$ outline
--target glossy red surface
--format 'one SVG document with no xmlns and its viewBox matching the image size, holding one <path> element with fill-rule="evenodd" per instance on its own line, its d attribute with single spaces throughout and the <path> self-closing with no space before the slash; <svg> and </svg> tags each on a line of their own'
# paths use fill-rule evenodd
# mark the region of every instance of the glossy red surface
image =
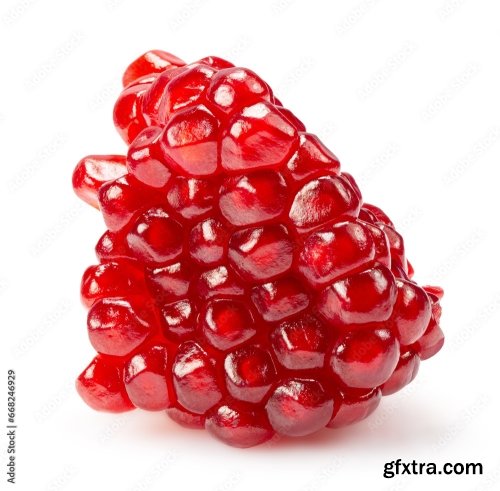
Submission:
<svg viewBox="0 0 500 491">
<path fill-rule="evenodd" d="M 436 354 L 445 342 L 440 326 L 442 290 L 438 287 L 420 287 L 411 280 L 413 269 L 406 259 L 404 240 L 386 214 L 376 206 L 364 203 L 354 177 L 342 170 L 335 154 L 276 98 L 268 84 L 255 73 L 213 56 L 188 65 L 169 53 L 156 50 L 141 55 L 124 73 L 124 90 L 116 102 L 113 115 L 116 128 L 128 146 L 127 156 L 92 155 L 79 161 L 72 177 L 76 195 L 101 211 L 107 230 L 95 245 L 98 264 L 88 268 L 82 277 L 81 298 L 88 309 L 88 335 L 98 355 L 77 380 L 77 389 L 84 400 L 95 409 L 118 412 L 136 407 L 148 410 L 165 410 L 169 417 L 185 427 L 206 429 L 223 442 L 240 447 L 257 446 L 277 434 L 296 437 L 306 435 L 326 427 L 335 428 L 358 422 L 375 410 L 382 397 L 401 389 L 415 377 L 420 361 Z"/>
</svg>

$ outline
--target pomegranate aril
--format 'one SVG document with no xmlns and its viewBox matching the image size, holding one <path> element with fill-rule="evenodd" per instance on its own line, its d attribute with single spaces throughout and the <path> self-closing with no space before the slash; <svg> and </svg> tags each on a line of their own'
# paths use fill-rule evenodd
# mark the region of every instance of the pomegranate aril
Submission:
<svg viewBox="0 0 500 491">
<path fill-rule="evenodd" d="M 282 366 L 290 370 L 322 369 L 324 363 L 328 340 L 328 334 L 321 322 L 311 314 L 307 314 L 299 316 L 295 319 L 283 322 L 274 329 L 271 334 L 271 341 L 274 352 L 277 359 Z"/>
<path fill-rule="evenodd" d="M 196 321 L 196 311 L 192 304 L 189 300 L 185 299 L 173 303 L 164 305 L 161 310 L 162 316 L 164 321 L 163 328 L 163 332 L 167 338 L 187 338 L 195 333 Z"/>
<path fill-rule="evenodd" d="M 269 391 L 276 377 L 276 371 L 270 354 L 257 346 L 247 346 L 234 351 L 227 355 L 224 361 L 224 365 L 226 385 L 229 392 L 234 398 L 244 401 L 254 403 L 260 403 Z"/>
<path fill-rule="evenodd" d="M 136 354 L 128 361 L 124 369 L 124 382 L 127 393 L 130 399 L 135 406 L 142 409 L 153 411 L 165 409 L 170 405 L 170 398 L 168 390 L 167 377 L 167 350 L 165 346 L 155 345 L 146 350 Z"/>
<path fill-rule="evenodd" d="M 399 344 L 393 333 L 388 329 L 380 328 L 376 329 L 367 328 L 351 331 L 339 337 L 333 347 L 330 362 L 331 371 L 347 386 L 354 388 L 370 388 L 378 386 L 386 382 L 393 372 L 397 365 L 400 353 Z"/>
<path fill-rule="evenodd" d="M 123 90 L 118 99 L 114 107 L 113 115 L 115 127 L 125 143 L 130 144 L 142 130 L 146 128 L 147 124 L 142 113 L 142 98 L 151 85 L 149 84 L 140 84 L 129 87 Z"/>
<path fill-rule="evenodd" d="M 247 405 L 234 401 L 230 401 L 216 407 L 209 412 L 205 425 L 206 429 L 214 436 L 225 443 L 240 448 L 248 448 L 265 442 L 271 438 L 274 433 L 263 410 L 255 406 Z"/>
<path fill-rule="evenodd" d="M 341 176 L 325 176 L 312 180 L 306 183 L 297 193 L 292 204 L 289 214 L 290 219 L 299 231 L 305 232 L 319 226 L 331 221 L 344 219 L 348 217 L 356 218 L 360 208 L 360 200 L 350 185 Z"/>
<path fill-rule="evenodd" d="M 169 216 L 165 209 L 157 207 L 149 209 L 142 215 L 137 220 L 127 235 L 127 244 L 131 251 L 137 259 L 149 264 L 163 263 L 174 260 L 182 254 L 182 227 L 178 222 Z"/>
<path fill-rule="evenodd" d="M 186 66 L 187 69 L 172 79 L 168 84 L 166 88 L 165 104 L 164 107 L 165 115 L 160 115 L 165 120 L 172 114 L 180 110 L 198 103 L 204 93 L 216 71 L 212 67 L 202 64 L 193 64 Z"/>
<path fill-rule="evenodd" d="M 251 298 L 255 306 L 264 320 L 269 322 L 280 321 L 300 312 L 307 308 L 309 304 L 309 299 L 308 295 L 296 279 L 288 277 L 279 279 L 272 282 L 266 283 L 260 286 L 253 288 Z"/>
<path fill-rule="evenodd" d="M 189 176 L 205 176 L 213 174 L 217 170 L 218 162 L 217 142 L 218 136 L 218 120 L 205 106 L 199 105 L 178 112 L 170 119 L 164 130 L 162 137 L 162 148 L 170 168 L 176 172 Z"/>
<path fill-rule="evenodd" d="M 247 175 L 230 177 L 226 178 L 220 191 L 219 207 L 222 214 L 232 225 L 239 226 L 258 224 L 279 217 L 283 212 L 286 204 L 287 194 L 287 186 L 283 176 L 276 172 L 270 171 L 257 171 Z"/>
<path fill-rule="evenodd" d="M 444 335 L 441 329 L 435 320 L 432 318 L 425 332 L 415 344 L 415 348 L 421 360 L 425 360 L 435 355 L 442 347 L 444 343 Z"/>
<path fill-rule="evenodd" d="M 101 411 L 115 412 L 115 413 L 128 411 L 135 408 L 125 390 L 122 378 L 122 368 L 120 364 L 107 357 L 97 355 L 83 372 L 78 377 L 76 383 L 76 388 L 81 398 L 92 408 Z"/>
<path fill-rule="evenodd" d="M 89 338 L 93 346 L 99 353 L 108 355 L 123 356 L 128 354 L 136 348 L 148 337 L 152 330 L 152 327 L 148 321 L 141 306 L 133 305 L 127 300 L 123 299 L 103 299 L 96 302 L 89 311 L 87 323 L 88 327 Z"/>
<path fill-rule="evenodd" d="M 95 247 L 96 256 L 99 261 L 103 262 L 111 260 L 124 258 L 133 259 L 126 243 L 125 237 L 120 233 L 114 233 L 107 230 L 100 238 Z"/>
<path fill-rule="evenodd" d="M 298 268 L 310 285 L 315 288 L 321 287 L 350 272 L 369 265 L 375 257 L 375 244 L 369 229 L 359 222 L 341 222 L 324 228 L 308 236 L 304 242 L 299 255 Z"/>
<path fill-rule="evenodd" d="M 335 407 L 333 417 L 327 425 L 328 428 L 339 428 L 356 423 L 365 419 L 375 411 L 380 403 L 382 396 L 381 390 L 378 387 L 367 391 L 355 390 L 344 391 L 339 393 L 339 397 L 335 399 Z"/>
<path fill-rule="evenodd" d="M 134 140 L 131 144 L 127 156 L 127 167 L 130 173 L 138 180 L 147 185 L 157 188 L 162 188 L 167 184 L 171 176 L 171 172 L 163 161 L 163 157 L 160 145 L 160 138 L 162 133 L 162 129 L 158 127 L 152 126 L 143 130 Z"/>
<path fill-rule="evenodd" d="M 220 70 L 233 67 L 234 65 L 230 62 L 222 58 L 215 56 L 208 56 L 201 59 L 196 62 L 197 63 L 210 66 L 216 70 Z"/>
<path fill-rule="evenodd" d="M 393 313 L 391 320 L 398 335 L 401 345 L 407 345 L 412 344 L 420 338 L 426 330 L 431 318 L 431 304 L 427 295 L 423 289 L 409 281 L 398 279 L 396 282 L 398 291 Z"/>
<path fill-rule="evenodd" d="M 144 276 L 141 270 L 131 265 L 129 261 L 119 260 L 107 262 L 97 265 L 91 266 L 84 272 L 81 283 L 81 295 L 82 303 L 87 307 L 91 307 L 97 300 L 105 298 L 116 298 L 134 295 L 141 295 L 144 289 Z"/>
<path fill-rule="evenodd" d="M 245 106 L 249 106 L 260 101 L 271 101 L 271 95 L 270 90 L 265 82 L 260 79 L 254 72 L 245 68 L 234 67 L 221 70 L 214 75 L 208 88 L 206 96 L 208 103 L 223 114 L 230 114 L 239 109 Z"/>
<path fill-rule="evenodd" d="M 166 70 L 157 76 L 148 89 L 141 98 L 141 108 L 144 118 L 148 124 L 157 125 L 163 125 L 167 120 L 169 116 L 165 111 L 166 97 L 167 93 L 166 88 L 169 82 L 178 75 L 187 70 L 184 66 L 172 68 Z"/>
<path fill-rule="evenodd" d="M 288 109 L 278 104 L 275 104 L 280 113 L 299 131 L 304 132 L 306 131 L 306 128 L 304 124 Z"/>
<path fill-rule="evenodd" d="M 340 163 L 336 156 L 321 142 L 317 136 L 309 133 L 300 133 L 300 142 L 297 150 L 287 164 L 288 169 L 295 180 L 301 180 L 313 175 L 321 171 L 326 171 L 330 173 L 338 173 L 340 169 Z"/>
<path fill-rule="evenodd" d="M 145 193 L 143 189 L 134 182 L 130 175 L 126 175 L 113 181 L 106 182 L 99 190 L 98 196 L 100 209 L 107 227 L 111 232 L 117 232 L 123 229 L 140 210 L 146 208 L 155 200 L 156 196 L 152 193 Z"/>
<path fill-rule="evenodd" d="M 191 229 L 189 240 L 189 251 L 192 258 L 197 262 L 204 265 L 212 265 L 221 261 L 225 256 L 227 251 L 228 235 L 222 223 L 214 219 L 207 219 L 199 223 Z"/>
<path fill-rule="evenodd" d="M 241 296 L 243 295 L 245 290 L 233 271 L 224 266 L 220 266 L 201 274 L 196 286 L 196 290 L 199 296 L 203 299 L 214 297 Z"/>
<path fill-rule="evenodd" d="M 295 437 L 308 435 L 321 429 L 330 421 L 333 410 L 333 400 L 325 391 L 321 384 L 317 380 L 301 379 L 289 379 L 278 385 L 267 402 L 266 409 L 271 425 L 276 432 L 282 435 Z"/>
<path fill-rule="evenodd" d="M 188 178 L 177 176 L 171 183 L 168 189 L 167 196 L 167 200 L 171 208 L 179 214 L 183 218 L 187 220 L 193 219 L 201 217 L 211 210 L 213 206 L 214 191 L 213 186 L 209 181 L 192 178 Z"/>
<path fill-rule="evenodd" d="M 79 162 L 72 178 L 76 194 L 102 212 L 107 229 L 95 248 L 100 264 L 87 270 L 82 281 L 82 300 L 89 309 L 89 338 L 99 354 L 77 381 L 78 390 L 91 407 L 120 412 L 136 406 L 148 410 L 165 410 L 168 416 L 183 426 L 206 429 L 225 443 L 244 448 L 265 442 L 276 433 L 286 436 L 305 436 L 325 426 L 336 428 L 362 420 L 378 406 L 382 395 L 395 392 L 414 379 L 420 361 L 438 352 L 444 340 L 440 326 L 442 289 L 435 287 L 420 287 L 411 280 L 414 272 L 406 258 L 403 239 L 387 215 L 377 206 L 365 204 L 355 178 L 342 170 L 338 159 L 273 93 L 269 85 L 252 71 L 211 55 L 188 65 L 167 52 L 149 51 L 133 62 L 123 76 L 126 86 L 115 105 L 113 116 L 117 129 L 129 146 L 126 158 L 112 155 L 90 156 Z"/>
<path fill-rule="evenodd" d="M 108 181 L 117 179 L 127 173 L 125 162 L 125 157 L 120 155 L 90 155 L 80 160 L 75 169 L 72 176 L 72 180 L 73 188 L 78 197 L 95 208 L 99 208 L 98 193 L 101 186 Z"/>
<path fill-rule="evenodd" d="M 217 299 L 209 302 L 206 307 L 202 315 L 201 325 L 201 329 L 204 335 L 211 345 L 220 350 L 227 350 L 245 342 L 254 336 L 256 332 L 255 325 L 255 321 L 251 312 L 243 303 L 232 299 Z"/>
<path fill-rule="evenodd" d="M 203 415 L 192 413 L 183 408 L 175 407 L 171 407 L 166 410 L 167 416 L 178 424 L 186 428 L 193 429 L 203 429 L 205 425 L 205 416 Z"/>
<path fill-rule="evenodd" d="M 279 111 L 271 104 L 264 102 L 259 102 L 238 112 L 228 121 L 221 138 L 221 165 L 225 170 L 239 172 L 264 167 L 275 168 L 284 164 L 295 150 L 298 144 L 298 132 Z"/>
<path fill-rule="evenodd" d="M 145 276 L 149 291 L 158 305 L 162 305 L 177 298 L 185 297 L 187 295 L 193 273 L 189 267 L 182 263 L 177 263 L 169 265 L 146 270 Z"/>
<path fill-rule="evenodd" d="M 126 87 L 139 78 L 150 74 L 162 72 L 170 67 L 179 66 L 186 64 L 181 59 L 167 52 L 160 50 L 150 50 L 140 56 L 128 66 L 123 76 L 123 86 Z"/>
<path fill-rule="evenodd" d="M 191 341 L 187 341 L 179 346 L 172 368 L 174 386 L 178 401 L 187 410 L 197 414 L 203 414 L 214 405 L 222 398 L 222 394 L 218 384 L 214 368 L 211 363 L 205 351 L 196 343 Z"/>
<path fill-rule="evenodd" d="M 399 362 L 391 376 L 381 387 L 382 393 L 384 396 L 392 394 L 400 390 L 414 380 L 418 372 L 420 363 L 420 359 L 418 355 L 412 351 L 409 350 L 401 354 Z"/>
<path fill-rule="evenodd" d="M 397 294 L 397 289 L 394 275 L 384 266 L 380 265 L 371 269 L 357 273 L 335 282 L 320 293 L 318 300 L 318 309 L 322 316 L 333 325 L 349 327 L 353 324 L 360 324 L 386 321 L 391 315 Z"/>
<path fill-rule="evenodd" d="M 230 240 L 228 258 L 231 265 L 244 280 L 252 282 L 266 280 L 290 270 L 293 260 L 293 252 L 294 246 L 292 240 L 289 236 L 286 228 L 282 225 L 271 225 L 262 227 L 242 230 L 233 234 Z"/>
</svg>

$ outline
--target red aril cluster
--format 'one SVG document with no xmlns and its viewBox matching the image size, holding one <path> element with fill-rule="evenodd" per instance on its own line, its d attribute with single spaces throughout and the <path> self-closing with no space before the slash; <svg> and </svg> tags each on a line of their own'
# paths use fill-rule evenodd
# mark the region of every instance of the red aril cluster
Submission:
<svg viewBox="0 0 500 491">
<path fill-rule="evenodd" d="M 115 105 L 114 123 L 128 146 L 127 156 L 89 156 L 79 161 L 72 179 L 77 196 L 101 211 L 107 230 L 95 246 L 98 263 L 85 271 L 80 292 L 88 310 L 88 335 L 97 355 L 78 378 L 76 387 L 84 400 L 94 409 L 117 412 L 138 408 L 154 411 L 164 410 L 176 423 L 193 428 L 204 427 L 222 441 L 241 448 L 263 443 L 274 435 L 303 436 L 325 427 L 336 428 L 362 420 L 375 410 L 382 397 L 400 390 L 416 376 L 420 362 L 436 354 L 445 341 L 439 325 L 441 288 L 419 286 L 412 280 L 413 270 L 406 259 L 403 239 L 385 213 L 377 207 L 364 203 L 353 176 L 340 171 L 339 159 L 276 98 L 268 84 L 252 71 L 209 56 L 189 65 L 167 52 L 155 50 L 145 54 L 131 64 L 123 76 L 124 88 Z"/>
</svg>

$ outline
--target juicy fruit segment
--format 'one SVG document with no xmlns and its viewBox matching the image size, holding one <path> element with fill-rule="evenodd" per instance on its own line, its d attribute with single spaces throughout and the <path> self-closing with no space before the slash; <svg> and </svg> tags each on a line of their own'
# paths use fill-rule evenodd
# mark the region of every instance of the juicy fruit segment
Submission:
<svg viewBox="0 0 500 491">
<path fill-rule="evenodd" d="M 365 204 L 354 178 L 341 170 L 338 158 L 274 95 L 268 84 L 253 72 L 211 55 L 189 65 L 167 52 L 156 50 L 143 54 L 128 67 L 123 78 L 124 88 L 115 105 L 113 117 L 118 131 L 129 147 L 126 156 L 92 155 L 79 161 L 72 177 L 76 195 L 102 212 L 107 229 L 96 244 L 97 265 L 87 268 L 81 282 L 81 300 L 88 309 L 88 336 L 98 354 L 77 380 L 77 391 L 93 409 L 116 412 L 137 408 L 165 412 L 175 422 L 189 428 L 203 428 L 223 442 L 243 448 L 263 443 L 275 435 L 300 437 L 324 428 L 337 428 L 360 421 L 373 413 L 384 395 L 395 393 L 413 380 L 421 362 L 437 353 L 445 341 L 440 326 L 442 289 L 430 286 L 420 287 L 412 280 L 413 270 L 406 257 L 404 240 L 389 217 L 375 205 Z"/>
</svg>

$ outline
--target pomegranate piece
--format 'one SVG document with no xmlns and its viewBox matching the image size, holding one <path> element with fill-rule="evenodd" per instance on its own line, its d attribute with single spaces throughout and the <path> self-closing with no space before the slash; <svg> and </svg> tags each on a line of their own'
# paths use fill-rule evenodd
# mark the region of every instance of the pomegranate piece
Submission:
<svg viewBox="0 0 500 491">
<path fill-rule="evenodd" d="M 173 378 L 173 383 L 178 401 L 183 407 L 192 412 L 198 414 L 203 414 L 214 405 L 223 397 L 217 381 L 215 371 L 206 353 L 197 343 L 191 341 L 187 341 L 179 346 L 172 368 Z"/>
<path fill-rule="evenodd" d="M 400 351 L 398 342 L 393 333 L 388 329 L 371 329 L 367 328 L 350 332 L 338 338 L 333 347 L 330 362 L 331 371 L 338 376 L 343 383 L 349 387 L 358 388 L 367 388 L 376 387 L 386 382 L 392 374 L 398 363 Z"/>
<path fill-rule="evenodd" d="M 181 66 L 185 64 L 181 59 L 167 52 L 160 50 L 152 50 L 143 54 L 131 63 L 127 68 L 123 76 L 123 86 L 125 87 L 140 78 L 151 74 L 163 72 L 166 69 L 177 66 Z"/>
<path fill-rule="evenodd" d="M 270 103 L 260 102 L 235 113 L 228 122 L 222 133 L 221 140 L 221 165 L 225 170 L 241 172 L 264 167 L 275 168 L 286 162 L 298 145 L 298 136 L 296 128 Z"/>
<path fill-rule="evenodd" d="M 211 410 L 206 421 L 205 427 L 212 435 L 225 443 L 235 447 L 244 448 L 251 447 L 268 441 L 275 434 L 271 428 L 264 411 L 252 405 L 245 406 L 244 404 L 234 401 L 230 401 Z"/>
<path fill-rule="evenodd" d="M 166 52 L 153 49 L 134 60 L 123 75 L 124 88 L 113 109 L 115 127 L 127 145 L 124 155 L 91 155 L 79 161 L 73 174 L 73 187 L 79 197 L 101 212 L 107 228 L 94 249 L 99 263 L 86 269 L 81 282 L 81 298 L 88 312 L 88 335 L 98 354 L 77 380 L 77 391 L 94 409 L 119 412 L 135 408 L 165 412 L 172 420 L 187 428 L 203 428 L 223 442 L 243 448 L 264 443 L 276 434 L 295 437 L 307 435 L 325 427 L 338 428 L 363 420 L 376 409 L 382 397 L 400 390 L 416 377 L 420 362 L 438 353 L 445 340 L 440 327 L 442 288 L 419 285 L 411 279 L 415 271 L 406 258 L 404 239 L 385 211 L 365 202 L 354 177 L 341 168 L 338 157 L 287 107 L 283 106 L 268 84 L 254 72 L 211 55 L 189 64 Z"/>
<path fill-rule="evenodd" d="M 381 401 L 382 393 L 378 387 L 367 391 L 363 390 L 352 390 L 340 392 L 335 407 L 332 419 L 327 425 L 328 428 L 341 428 L 356 423 L 365 419 L 376 410 Z"/>
<path fill-rule="evenodd" d="M 269 391 L 276 376 L 276 371 L 270 354 L 257 346 L 248 346 L 234 351 L 227 355 L 224 361 L 225 376 L 227 388 L 230 394 L 237 399 L 253 403 L 260 403 Z"/>
<path fill-rule="evenodd" d="M 230 239 L 228 258 L 231 265 L 244 280 L 252 282 L 267 280 L 290 270 L 293 260 L 293 243 L 289 236 L 286 228 L 281 225 L 272 225 L 253 229 L 247 229 L 234 233 Z"/>
<path fill-rule="evenodd" d="M 72 178 L 73 187 L 76 193 L 81 199 L 95 208 L 99 208 L 98 195 L 98 191 L 103 184 L 108 181 L 117 179 L 127 173 L 124 156 L 116 155 L 92 155 L 84 158 L 76 165 Z"/>
<path fill-rule="evenodd" d="M 266 405 L 266 409 L 271 425 L 276 432 L 282 435 L 295 437 L 308 435 L 317 431 L 323 427 L 330 421 L 333 410 L 333 400 L 325 391 L 318 381 L 305 379 L 289 379 L 280 384 L 273 392 Z"/>
<path fill-rule="evenodd" d="M 92 408 L 101 411 L 113 412 L 117 413 L 131 410 L 135 408 L 130 400 L 125 390 L 122 375 L 123 369 L 120 364 L 98 354 L 83 372 L 78 377 L 76 383 L 76 388 L 81 398 Z"/>
<path fill-rule="evenodd" d="M 124 370 L 124 382 L 127 393 L 130 399 L 135 406 L 142 409 L 154 411 L 165 409 L 169 406 L 170 402 L 167 381 L 167 351 L 165 346 L 155 345 L 145 351 L 135 354 L 127 363 Z"/>
</svg>

